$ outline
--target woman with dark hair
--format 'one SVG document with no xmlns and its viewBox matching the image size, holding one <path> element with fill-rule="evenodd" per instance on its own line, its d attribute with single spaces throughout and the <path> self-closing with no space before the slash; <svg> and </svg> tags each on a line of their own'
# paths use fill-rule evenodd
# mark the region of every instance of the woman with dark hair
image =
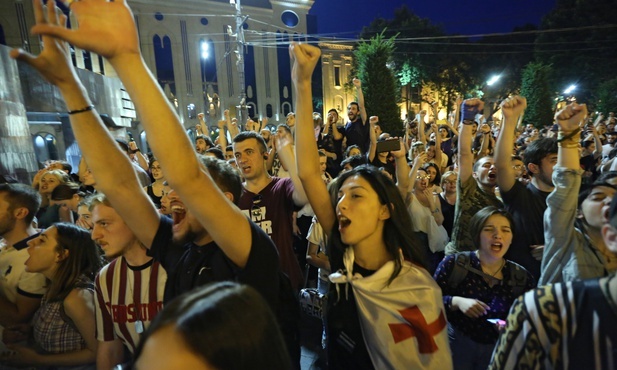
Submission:
<svg viewBox="0 0 617 370">
<path fill-rule="evenodd" d="M 432 187 L 429 183 L 431 176 L 424 168 L 428 168 L 436 171 L 435 167 L 426 167 L 427 164 L 435 165 L 432 163 L 425 163 L 427 156 L 425 152 L 414 159 L 413 167 L 409 173 L 409 191 L 406 195 L 405 199 L 411 219 L 413 227 L 428 257 L 428 269 L 430 273 L 434 273 L 437 266 L 444 256 L 444 249 L 449 240 L 447 232 L 443 225 L 444 218 L 441 208 L 441 203 L 438 195 L 434 194 Z"/>
<path fill-rule="evenodd" d="M 455 369 L 484 369 L 488 367 L 493 349 L 498 338 L 500 326 L 496 325 L 497 320 L 505 320 L 512 304 L 519 295 L 535 287 L 535 282 L 531 274 L 519 265 L 503 258 L 510 246 L 513 235 L 513 220 L 506 211 L 490 206 L 482 209 L 471 218 L 469 225 L 470 233 L 478 249 L 474 252 L 464 252 L 447 256 L 440 263 L 434 276 L 443 293 L 444 305 L 449 309 L 448 314 L 450 344 L 452 349 L 452 358 Z"/>
<path fill-rule="evenodd" d="M 331 198 L 321 178 L 316 144 L 312 137 L 310 77 L 320 54 L 319 49 L 310 45 L 293 43 L 290 48 L 296 103 L 296 142 L 298 173 L 309 200 L 329 240 L 328 254 L 333 273 L 329 276 L 331 283 L 326 316 L 328 335 L 328 364 L 330 369 L 448 369 L 452 367 L 445 325 L 444 311 L 440 290 L 424 267 L 425 260 L 412 229 L 411 221 L 400 190 L 392 181 L 373 166 L 362 165 L 340 175 L 332 190 L 336 196 Z M 398 178 L 409 176 L 404 149 L 392 153 L 396 159 L 397 165 Z M 429 324 L 430 330 L 424 330 L 410 323 L 417 319 Z"/>
<path fill-rule="evenodd" d="M 41 273 L 49 280 L 49 288 L 41 303 L 41 306 L 33 318 L 31 332 L 35 348 L 8 344 L 13 354 L 2 359 L 14 365 L 34 366 L 38 369 L 95 369 L 97 342 L 95 335 L 94 289 L 93 279 L 103 263 L 97 247 L 86 230 L 69 223 L 58 223 L 45 230 L 37 237 L 28 242 L 28 252 L 30 256 L 26 263 L 26 271 Z M 15 343 L 27 338 L 30 328 L 25 325 L 5 328 L 3 340 L 7 343 Z"/>
<path fill-rule="evenodd" d="M 149 164 L 149 168 L 151 176 L 154 180 L 151 184 L 145 187 L 144 189 L 150 198 L 157 208 L 161 208 L 161 198 L 163 197 L 165 188 L 165 177 L 161 167 L 158 161 L 154 157 Z"/>
<path fill-rule="evenodd" d="M 428 188 L 431 193 L 438 194 L 441 192 L 440 181 L 441 183 L 441 172 L 438 165 L 432 162 L 428 162 L 423 164 L 421 168 L 423 170 L 430 176 L 429 181 Z"/>
<path fill-rule="evenodd" d="M 285 345 L 276 320 L 268 305 L 260 294 L 251 287 L 230 282 L 220 282 L 195 289 L 176 298 L 159 313 L 144 336 L 136 353 L 135 370 L 182 369 L 198 370 L 203 369 L 232 370 L 255 369 L 289 370 L 291 366 Z"/>
<path fill-rule="evenodd" d="M 49 201 L 49 205 L 44 212 L 40 213 L 38 217 L 38 228 L 46 228 L 58 222 L 73 222 L 75 216 L 70 212 L 74 209 L 76 212 L 76 206 L 79 201 L 79 188 L 78 184 L 69 182 L 70 183 L 58 184 L 50 194 Z"/>
</svg>

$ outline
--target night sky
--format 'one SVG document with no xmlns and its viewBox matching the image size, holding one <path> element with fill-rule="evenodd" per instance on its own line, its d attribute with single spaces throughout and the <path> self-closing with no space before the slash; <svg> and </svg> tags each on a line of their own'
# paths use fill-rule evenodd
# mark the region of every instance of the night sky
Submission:
<svg viewBox="0 0 617 370">
<path fill-rule="evenodd" d="M 317 16 L 319 35 L 324 36 L 355 38 L 359 32 L 375 18 L 380 17 L 391 19 L 395 10 L 405 4 L 416 14 L 423 18 L 429 18 L 433 24 L 442 24 L 447 33 L 468 35 L 507 32 L 512 31 L 514 27 L 524 25 L 528 23 L 539 25 L 541 18 L 554 7 L 556 0 L 529 0 L 507 1 L 483 0 L 466 1 L 456 0 L 439 1 L 431 0 L 427 1 L 393 0 L 316 0 L 309 14 Z"/>
</svg>

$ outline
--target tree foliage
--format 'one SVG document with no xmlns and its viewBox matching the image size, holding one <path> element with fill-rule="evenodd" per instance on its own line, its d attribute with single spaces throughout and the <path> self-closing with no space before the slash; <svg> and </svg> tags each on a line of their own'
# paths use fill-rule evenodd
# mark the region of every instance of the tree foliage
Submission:
<svg viewBox="0 0 617 370">
<path fill-rule="evenodd" d="M 558 0 L 555 8 L 543 18 L 541 29 L 548 30 L 563 29 L 558 32 L 547 32 L 539 34 L 536 40 L 536 60 L 541 60 L 553 65 L 551 76 L 552 80 L 560 91 L 570 84 L 577 84 L 576 96 L 580 100 L 586 101 L 590 97 L 594 95 L 594 91 L 600 83 L 617 77 L 617 8 L 615 1 L 597 0 Z"/>
<path fill-rule="evenodd" d="M 596 110 L 600 111 L 606 116 L 609 112 L 613 111 L 614 112 L 617 108 L 617 77 L 612 79 L 601 83 L 595 91 L 596 103 Z"/>
<path fill-rule="evenodd" d="M 553 117 L 553 95 L 549 80 L 549 76 L 551 72 L 551 66 L 538 62 L 530 62 L 524 69 L 522 75 L 521 95 L 527 97 L 527 108 L 525 112 L 524 121 L 530 123 L 539 128 L 543 127 L 552 123 Z"/>
<path fill-rule="evenodd" d="M 382 129 L 386 132 L 394 134 L 399 132 L 401 127 L 400 111 L 397 105 L 401 98 L 400 89 L 394 72 L 391 67 L 392 57 L 395 47 L 395 37 L 386 38 L 383 33 L 376 35 L 367 41 L 361 41 L 354 52 L 354 58 L 356 65 L 357 76 L 362 82 L 366 110 L 369 115 L 379 116 Z"/>
</svg>

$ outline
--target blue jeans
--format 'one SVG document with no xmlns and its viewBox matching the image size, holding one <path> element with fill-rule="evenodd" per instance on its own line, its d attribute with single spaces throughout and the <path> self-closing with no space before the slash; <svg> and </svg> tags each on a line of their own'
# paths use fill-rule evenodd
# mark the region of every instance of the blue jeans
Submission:
<svg viewBox="0 0 617 370">
<path fill-rule="evenodd" d="M 495 344 L 489 344 L 477 343 L 450 324 L 448 324 L 448 335 L 452 354 L 454 370 L 486 370 L 490 362 L 492 354 Z"/>
</svg>

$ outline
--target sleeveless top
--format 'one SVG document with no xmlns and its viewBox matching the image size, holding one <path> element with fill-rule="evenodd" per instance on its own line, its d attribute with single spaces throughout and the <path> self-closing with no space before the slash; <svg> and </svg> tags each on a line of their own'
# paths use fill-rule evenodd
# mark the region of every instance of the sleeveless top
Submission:
<svg viewBox="0 0 617 370">
<path fill-rule="evenodd" d="M 155 195 L 153 189 L 152 184 L 151 184 L 146 187 L 147 191 L 147 194 L 151 199 L 155 205 L 160 209 L 162 196 L 159 196 L 161 197 Z"/>
<path fill-rule="evenodd" d="M 48 301 L 46 296 L 42 299 L 41 306 L 34 316 L 33 323 L 33 333 L 36 344 L 46 352 L 52 354 L 65 353 L 80 350 L 86 348 L 86 342 L 71 319 L 65 314 L 63 305 L 64 301 Z M 94 292 L 94 286 L 92 281 L 83 276 L 74 283 L 73 289 L 86 289 Z"/>
</svg>

